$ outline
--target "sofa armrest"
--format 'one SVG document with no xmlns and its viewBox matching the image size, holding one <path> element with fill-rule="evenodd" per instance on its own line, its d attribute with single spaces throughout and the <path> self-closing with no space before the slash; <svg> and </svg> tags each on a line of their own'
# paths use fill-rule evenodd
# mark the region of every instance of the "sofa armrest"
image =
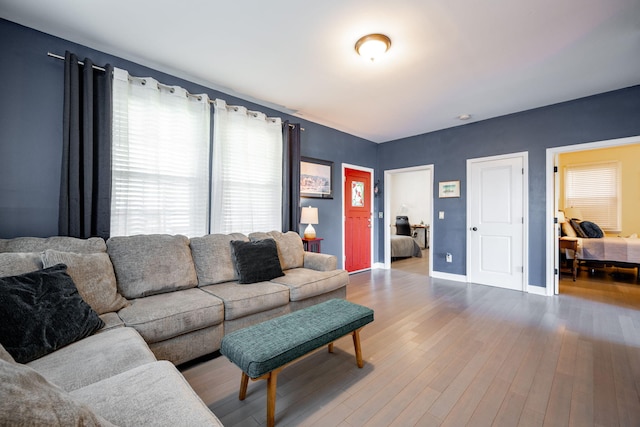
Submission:
<svg viewBox="0 0 640 427">
<path fill-rule="evenodd" d="M 333 255 L 312 252 L 308 252 L 304 251 L 304 262 L 303 267 L 319 271 L 329 271 L 337 269 L 337 257 Z"/>
</svg>

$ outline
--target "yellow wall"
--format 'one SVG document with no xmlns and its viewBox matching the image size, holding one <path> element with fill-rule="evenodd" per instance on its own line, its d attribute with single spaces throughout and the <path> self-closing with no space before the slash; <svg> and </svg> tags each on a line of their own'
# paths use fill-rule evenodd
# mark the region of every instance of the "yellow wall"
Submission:
<svg viewBox="0 0 640 427">
<path fill-rule="evenodd" d="M 621 163 L 622 225 L 621 236 L 627 236 L 634 233 L 640 234 L 640 144 L 633 144 L 624 146 L 567 153 L 559 154 L 559 169 L 560 189 L 559 202 L 561 210 L 564 199 L 564 178 L 563 167 L 568 164 L 591 163 L 605 161 L 617 160 Z"/>
</svg>

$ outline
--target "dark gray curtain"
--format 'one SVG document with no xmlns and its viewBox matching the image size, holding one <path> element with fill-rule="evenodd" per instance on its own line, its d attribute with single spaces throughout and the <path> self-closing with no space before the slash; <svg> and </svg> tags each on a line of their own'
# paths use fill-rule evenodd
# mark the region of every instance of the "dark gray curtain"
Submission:
<svg viewBox="0 0 640 427">
<path fill-rule="evenodd" d="M 65 55 L 64 84 L 63 148 L 59 210 L 59 235 L 83 238 L 95 236 L 108 238 L 110 233 L 111 156 L 112 124 L 112 80 L 113 66 L 106 64 L 105 71 L 94 69 L 91 59 L 84 58 L 84 65 L 79 65 L 77 56 L 66 51 Z"/>
<path fill-rule="evenodd" d="M 300 205 L 300 135 L 301 129 L 300 124 L 291 124 L 285 120 L 283 130 L 283 222 L 282 226 L 283 232 L 292 231 L 299 232 Z"/>
</svg>

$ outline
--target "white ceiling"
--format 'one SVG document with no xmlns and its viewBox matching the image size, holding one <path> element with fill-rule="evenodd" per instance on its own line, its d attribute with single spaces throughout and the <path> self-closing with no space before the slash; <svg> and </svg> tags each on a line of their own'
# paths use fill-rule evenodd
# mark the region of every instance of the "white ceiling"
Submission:
<svg viewBox="0 0 640 427">
<path fill-rule="evenodd" d="M 465 0 L 324 0 L 315 2 L 296 0 L 253 1 L 169 0 L 112 0 L 108 2 L 68 0 L 1 0 L 0 17 L 208 86 L 257 103 L 376 142 L 383 142 L 640 84 L 640 0 Z M 391 37 L 392 47 L 383 59 L 374 64 L 356 55 L 354 45 L 360 36 L 377 31 Z M 466 123 L 456 118 L 463 113 L 473 115 Z"/>
</svg>

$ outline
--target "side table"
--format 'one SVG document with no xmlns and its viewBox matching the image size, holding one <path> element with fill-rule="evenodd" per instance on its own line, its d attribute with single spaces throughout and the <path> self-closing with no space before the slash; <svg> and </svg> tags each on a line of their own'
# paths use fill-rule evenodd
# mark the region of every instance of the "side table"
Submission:
<svg viewBox="0 0 640 427">
<path fill-rule="evenodd" d="M 324 238 L 314 238 L 312 239 L 302 238 L 304 249 L 306 251 L 312 252 L 321 253 L 321 242 Z"/>
</svg>

